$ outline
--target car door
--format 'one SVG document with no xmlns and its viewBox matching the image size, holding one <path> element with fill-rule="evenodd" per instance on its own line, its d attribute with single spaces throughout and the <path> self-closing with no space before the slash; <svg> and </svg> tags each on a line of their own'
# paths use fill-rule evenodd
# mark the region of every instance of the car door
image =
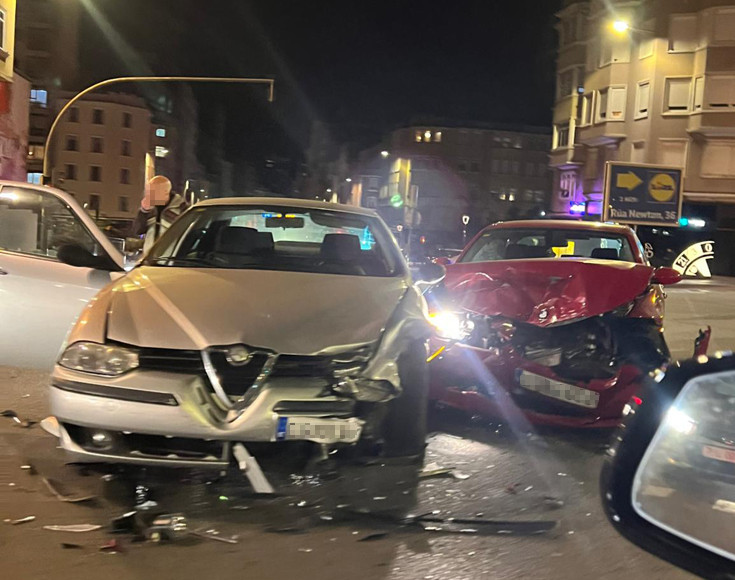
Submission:
<svg viewBox="0 0 735 580">
<path fill-rule="evenodd" d="M 51 368 L 69 329 L 87 302 L 119 273 L 69 265 L 58 260 L 57 251 L 60 246 L 71 243 L 77 244 L 97 256 L 106 254 L 116 266 L 122 266 L 122 257 L 104 237 L 91 219 L 68 194 L 49 188 L 37 188 L 5 183 L 0 186 L 0 365 L 45 369 Z"/>
</svg>

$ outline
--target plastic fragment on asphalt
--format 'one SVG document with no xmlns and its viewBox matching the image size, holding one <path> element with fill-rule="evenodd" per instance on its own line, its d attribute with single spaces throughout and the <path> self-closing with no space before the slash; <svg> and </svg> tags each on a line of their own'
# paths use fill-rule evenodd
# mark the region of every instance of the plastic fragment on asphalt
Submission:
<svg viewBox="0 0 735 580">
<path fill-rule="evenodd" d="M 60 501 L 71 503 L 78 503 L 90 501 L 96 498 L 94 495 L 91 495 L 79 497 L 72 497 L 64 494 L 60 492 L 57 486 L 56 482 L 45 477 L 42 477 L 42 480 L 49 491 Z"/>
<path fill-rule="evenodd" d="M 51 531 L 67 532 L 76 533 L 84 533 L 93 531 L 101 529 L 102 526 L 98 525 L 88 524 L 75 524 L 73 525 L 49 525 L 43 526 L 43 529 Z"/>
<path fill-rule="evenodd" d="M 419 474 L 419 478 L 424 479 L 436 477 L 440 477 L 451 476 L 453 468 L 449 467 L 440 467 L 437 463 L 433 462 L 425 466 Z"/>
<path fill-rule="evenodd" d="M 62 542 L 61 545 L 62 549 L 82 549 L 82 546 L 78 544 Z"/>
<path fill-rule="evenodd" d="M 107 542 L 101 546 L 100 545 L 99 551 L 105 552 L 111 554 L 117 553 L 122 551 L 121 547 L 116 539 L 112 539 Z"/>
<path fill-rule="evenodd" d="M 19 417 L 15 411 L 8 409 L 0 412 L 0 416 L 12 419 L 14 422 L 22 428 L 29 428 L 36 423 L 34 421 L 24 420 Z"/>
<path fill-rule="evenodd" d="M 202 538 L 229 544 L 239 544 L 238 540 L 232 537 L 221 536 L 217 530 L 213 529 L 202 529 L 191 532 L 191 535 Z"/>
<path fill-rule="evenodd" d="M 524 492 L 527 492 L 532 490 L 534 486 L 532 485 L 527 486 L 524 490 Z"/>
<path fill-rule="evenodd" d="M 238 462 L 239 468 L 245 475 L 256 493 L 269 494 L 273 494 L 274 490 L 262 471 L 256 459 L 250 454 L 242 443 L 236 443 L 233 447 L 233 454 Z"/>
<path fill-rule="evenodd" d="M 313 549 L 309 548 L 299 548 L 298 551 L 304 553 L 309 553 L 313 552 Z"/>
<path fill-rule="evenodd" d="M 179 539 L 188 534 L 188 527 L 186 517 L 179 512 L 174 514 L 164 514 L 156 517 L 147 531 L 146 536 L 152 541 L 156 543 L 174 541 Z"/>
<path fill-rule="evenodd" d="M 363 537 L 358 540 L 360 542 L 365 542 L 377 540 L 382 539 L 388 536 L 390 532 L 384 531 L 380 531 L 378 532 L 370 533 Z"/>
<path fill-rule="evenodd" d="M 14 520 L 10 520 L 9 523 L 12 525 L 17 525 L 34 521 L 36 520 L 36 516 L 26 516 L 26 517 Z"/>
<path fill-rule="evenodd" d="M 61 435 L 59 424 L 57 419 L 53 416 L 49 416 L 41 421 L 40 425 L 42 429 L 51 435 L 59 439 Z"/>
<path fill-rule="evenodd" d="M 472 476 L 471 475 L 463 473 L 463 472 L 456 471 L 452 471 L 451 473 L 452 477 L 453 477 L 458 480 L 464 480 L 468 479 Z"/>
</svg>

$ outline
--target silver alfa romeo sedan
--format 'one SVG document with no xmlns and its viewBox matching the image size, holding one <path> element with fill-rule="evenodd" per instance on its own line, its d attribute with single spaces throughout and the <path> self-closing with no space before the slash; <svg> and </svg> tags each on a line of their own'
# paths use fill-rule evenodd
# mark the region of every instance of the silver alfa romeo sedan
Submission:
<svg viewBox="0 0 735 580">
<path fill-rule="evenodd" d="M 444 269 L 432 264 L 413 277 L 389 229 L 373 211 L 319 202 L 277 198 L 231 198 L 205 201 L 186 211 L 153 247 L 138 266 L 103 289 L 83 310 L 69 334 L 53 371 L 50 400 L 62 447 L 74 461 L 222 468 L 250 444 L 313 441 L 321 452 L 364 443 L 386 456 L 421 456 L 425 444 L 427 396 L 427 338 L 431 332 L 420 284 L 437 282 Z M 65 247 L 61 254 L 72 263 L 84 264 L 84 248 Z"/>
</svg>

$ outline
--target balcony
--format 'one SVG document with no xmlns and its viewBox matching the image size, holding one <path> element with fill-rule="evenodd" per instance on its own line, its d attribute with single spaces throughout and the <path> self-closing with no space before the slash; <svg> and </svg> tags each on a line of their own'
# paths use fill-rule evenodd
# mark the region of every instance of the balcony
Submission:
<svg viewBox="0 0 735 580">
<path fill-rule="evenodd" d="M 578 166 L 584 165 L 586 158 L 586 147 L 579 145 L 575 145 L 571 147 L 559 148 L 550 152 L 550 166 L 561 169 L 566 169 Z"/>
<path fill-rule="evenodd" d="M 613 145 L 625 140 L 627 136 L 625 132 L 626 126 L 624 122 L 616 121 L 608 121 L 601 123 L 577 128 L 577 142 L 589 146 Z"/>
<path fill-rule="evenodd" d="M 735 137 L 735 109 L 730 109 L 721 111 L 705 111 L 692 114 L 689 118 L 687 132 L 693 135 L 698 135 L 705 138 L 728 138 Z"/>
</svg>

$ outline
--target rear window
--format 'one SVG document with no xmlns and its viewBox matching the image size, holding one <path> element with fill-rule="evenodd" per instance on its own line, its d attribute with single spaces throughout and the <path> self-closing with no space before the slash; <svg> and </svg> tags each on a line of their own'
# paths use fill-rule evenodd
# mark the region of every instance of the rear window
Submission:
<svg viewBox="0 0 735 580">
<path fill-rule="evenodd" d="M 635 262 L 635 255 L 626 236 L 588 230 L 536 229 L 499 228 L 488 230 L 471 246 L 460 262 L 479 262 L 524 259 L 555 259 L 586 258 Z"/>
</svg>

